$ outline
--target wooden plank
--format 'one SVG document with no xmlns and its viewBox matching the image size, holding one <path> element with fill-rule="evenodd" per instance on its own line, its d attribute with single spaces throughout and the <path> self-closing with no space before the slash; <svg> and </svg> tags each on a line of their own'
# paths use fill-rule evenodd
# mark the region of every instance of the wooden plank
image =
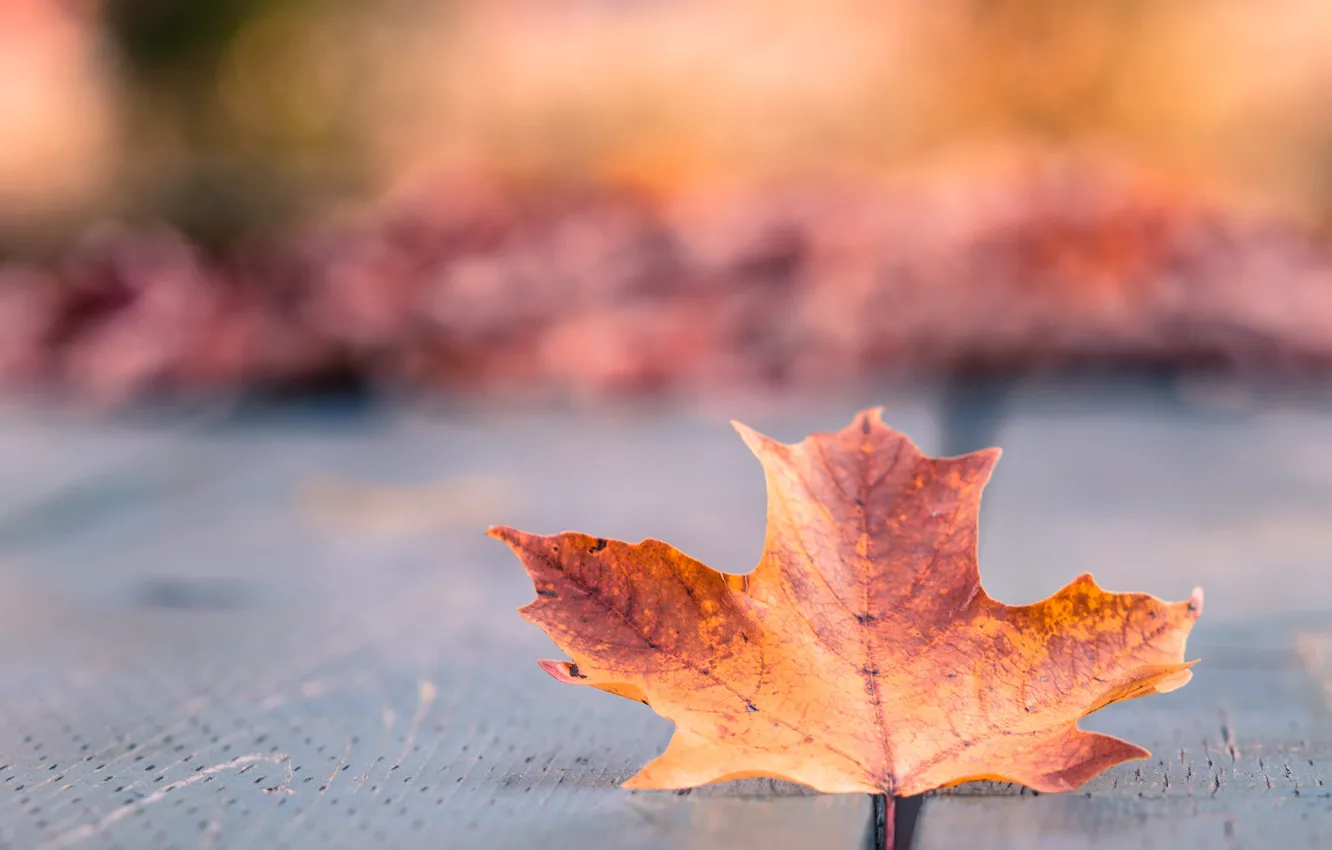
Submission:
<svg viewBox="0 0 1332 850">
<path fill-rule="evenodd" d="M 561 428 L 538 420 L 527 424 L 392 422 L 330 430 L 285 424 L 190 435 L 176 444 L 153 488 L 155 503 L 81 535 L 35 535 L 9 541 L 0 574 L 0 594 L 17 616 L 0 627 L 0 846 L 18 848 L 111 847 L 532 847 L 713 848 L 743 846 L 757 837 L 773 848 L 860 848 L 873 827 L 866 797 L 805 795 L 790 786 L 752 781 L 680 794 L 627 793 L 617 785 L 664 747 L 671 725 L 638 704 L 557 684 L 534 665 L 554 648 L 513 610 L 531 597 L 530 584 L 508 552 L 480 534 L 492 520 L 537 526 L 601 520 L 610 532 L 647 521 L 653 497 L 626 514 L 621 478 L 630 467 L 653 468 L 677 498 L 687 477 L 716 482 L 710 452 L 688 454 L 696 436 L 679 424 L 615 443 L 621 425 Z M 728 493 L 681 501 L 674 524 L 713 535 L 711 511 Z M 506 473 L 531 490 L 495 488 Z M 750 478 L 761 513 L 761 483 L 754 468 Z M 727 453 L 744 459 L 737 439 Z"/>
<path fill-rule="evenodd" d="M 1309 657 L 1330 657 L 1316 636 L 1327 626 L 1328 601 L 1309 589 L 1321 585 L 1331 544 L 1326 517 L 1332 514 L 1332 455 L 1327 451 L 1328 413 L 1321 409 L 1209 410 L 1159 397 L 1144 406 L 1140 397 L 1109 410 L 1073 397 L 1019 391 L 998 437 L 1006 452 L 987 493 L 982 519 L 981 556 L 987 590 L 1007 602 L 1025 602 L 1044 597 L 1077 572 L 1090 569 L 1104 586 L 1180 598 L 1196 583 L 1206 588 L 1207 606 L 1190 647 L 1203 660 L 1192 683 L 1182 691 L 1110 708 L 1084 721 L 1084 726 L 1142 743 L 1157 755 L 1150 761 L 1118 767 L 1071 795 L 1033 797 L 1016 787 L 979 783 L 931 796 L 923 806 L 917 848 L 1004 846 L 1067 848 L 1325 846 L 1331 827 L 1327 785 L 1332 785 L 1327 713 L 1321 690 L 1329 674 L 1313 672 Z"/>
<path fill-rule="evenodd" d="M 916 850 L 937 850 L 941 848 L 1023 848 L 1027 850 L 1072 850 L 1091 847 L 1100 850 L 1135 850 L 1152 847 L 1173 850 L 1233 850 L 1237 848 L 1323 848 L 1332 843 L 1332 818 L 1327 800 L 1238 796 L 1227 800 L 1170 797 L 1139 799 L 1069 795 L 1046 796 L 1036 798 L 970 797 L 928 799 L 922 813 L 922 827 L 917 833 Z"/>
<path fill-rule="evenodd" d="M 1014 846 L 1068 850 L 1158 846 L 1176 848 L 1256 847 L 1315 848 L 1332 839 L 1332 754 L 1321 684 L 1295 650 L 1308 638 L 1279 620 L 1266 619 L 1249 625 L 1212 630 L 1199 645 L 1197 654 L 1206 660 L 1196 670 L 1195 679 L 1183 690 L 1116 705 L 1083 721 L 1084 728 L 1115 734 L 1152 750 L 1152 759 L 1120 765 L 1067 795 L 1038 795 L 1014 785 L 975 783 L 936 793 L 925 800 L 916 846 L 920 850 L 946 850 L 984 846 Z"/>
<path fill-rule="evenodd" d="M 733 414 L 784 440 L 840 426 L 865 399 L 836 406 L 684 416 L 396 414 L 340 424 L 318 419 L 242 423 L 176 439 L 141 469 L 129 463 L 119 480 L 143 497 L 105 521 L 85 523 L 58 498 L 25 515 L 23 534 L 0 535 L 0 810 L 0 845 L 14 847 L 379 846 L 742 846 L 760 829 L 766 846 L 844 847 L 865 841 L 870 809 L 866 798 L 802 796 L 761 784 L 677 796 L 625 793 L 615 785 L 663 747 L 670 725 L 638 705 L 550 682 L 531 662 L 554 649 L 513 612 L 532 592 L 510 555 L 479 532 L 494 521 L 545 532 L 574 527 L 622 538 L 661 537 L 722 570 L 743 571 L 757 560 L 763 537 L 763 487 L 758 468 L 722 420 Z M 1332 505 L 1332 467 L 1323 462 L 1327 418 L 1315 411 L 1214 421 L 1184 412 L 1064 412 L 1035 406 L 1018 394 L 998 440 L 1007 449 L 982 513 L 982 559 L 987 588 L 1008 602 L 1040 598 L 1089 566 L 1107 586 L 1179 596 L 1201 582 L 1209 598 L 1195 644 L 1205 663 L 1185 691 L 1110 709 L 1089 724 L 1183 756 L 1142 774 L 1170 790 L 1110 798 L 1165 802 L 1131 816 L 1176 828 L 1202 794 L 1201 765 L 1230 737 L 1238 755 L 1219 780 L 1238 797 L 1282 798 L 1278 815 L 1306 805 L 1323 774 L 1322 733 L 1299 738 L 1320 702 L 1286 646 L 1272 644 L 1267 626 L 1240 641 L 1226 631 L 1253 614 L 1325 607 L 1315 593 L 1326 560 L 1314 515 Z M 933 841 L 961 811 L 1061 811 L 1074 797 L 982 799 L 931 798 L 918 837 Z M 939 450 L 937 419 L 923 403 L 889 399 L 887 418 L 930 450 Z M 98 511 L 117 493 L 90 498 Z M 1250 820 L 1231 827 L 1245 841 Z"/>
<path fill-rule="evenodd" d="M 1279 408 L 1219 412 L 1178 402 L 1105 401 L 1071 391 L 1052 398 L 1038 391 L 1019 392 L 1008 402 L 1009 414 L 996 437 L 1005 452 L 987 489 L 981 516 L 980 555 L 985 588 L 998 599 L 1016 604 L 1044 598 L 1080 572 L 1089 571 L 1109 590 L 1145 590 L 1167 598 L 1185 598 L 1194 585 L 1204 586 L 1208 598 L 1204 625 L 1270 614 L 1327 612 L 1328 599 L 1308 591 L 1322 583 L 1332 543 L 1332 443 L 1332 414 L 1322 409 Z"/>
<path fill-rule="evenodd" d="M 0 408 L 0 469 L 5 473 L 0 482 L 0 545 L 40 534 L 58 534 L 114 516 L 152 498 L 147 489 L 153 485 L 153 461 L 175 437 L 198 421 L 198 417 L 185 415 L 142 422 L 110 422 L 82 417 L 69 412 L 39 411 L 5 407 Z"/>
</svg>

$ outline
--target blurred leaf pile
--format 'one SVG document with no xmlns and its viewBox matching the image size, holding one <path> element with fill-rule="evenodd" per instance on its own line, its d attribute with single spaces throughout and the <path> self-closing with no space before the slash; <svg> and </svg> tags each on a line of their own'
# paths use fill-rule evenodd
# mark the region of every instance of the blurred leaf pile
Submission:
<svg viewBox="0 0 1332 850">
<path fill-rule="evenodd" d="M 1324 235 L 1332 216 L 1332 116 L 1323 103 L 1332 85 L 1332 8 L 1318 1 L 1153 3 L 1146 0 L 950 0 L 929 4 L 874 0 L 228 0 L 11 0 L 0 9 L 0 374 L 7 388 L 57 389 L 105 401 L 335 384 L 555 396 L 825 385 L 867 374 L 1060 368 L 1073 364 L 1261 369 L 1324 368 L 1332 351 L 1332 256 Z"/>
<path fill-rule="evenodd" d="M 283 389 L 360 383 L 383 391 L 433 388 L 527 396 L 720 391 L 738 387 L 829 388 L 864 374 L 1047 369 L 1083 365 L 1220 368 L 1248 370 L 1323 368 L 1332 362 L 1332 250 L 1307 231 L 1181 203 L 1176 196 L 1081 170 L 1052 169 L 991 183 L 884 186 L 818 184 L 666 205 L 623 191 L 517 191 L 484 184 L 432 184 L 302 230 L 273 245 L 210 260 L 173 231 L 107 230 L 93 234 L 54 268 L 11 267 L 0 272 L 0 323 L 16 330 L 0 341 L 0 369 L 11 386 L 59 386 L 108 403 L 148 395 L 230 392 L 257 385 Z"/>
</svg>

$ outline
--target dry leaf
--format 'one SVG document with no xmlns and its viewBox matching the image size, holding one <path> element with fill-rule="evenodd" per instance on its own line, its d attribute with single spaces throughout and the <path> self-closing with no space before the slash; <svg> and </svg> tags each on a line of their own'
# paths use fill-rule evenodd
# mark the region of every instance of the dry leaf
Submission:
<svg viewBox="0 0 1332 850">
<path fill-rule="evenodd" d="M 822 791 L 910 795 L 972 779 L 1004 779 L 1045 791 L 1069 790 L 1116 763 L 1150 755 L 1132 743 L 1077 729 L 1078 718 L 1113 702 L 1180 687 L 1192 676 L 1183 657 L 1186 638 L 1202 607 L 1201 589 L 1185 602 L 1166 604 L 1149 595 L 1106 593 L 1085 574 L 1042 603 L 1011 607 L 991 599 L 980 586 L 976 552 L 979 497 L 1000 452 L 993 449 L 945 460 L 924 456 L 907 437 L 885 426 L 877 409 L 863 413 L 845 430 L 786 446 L 736 424 L 765 468 L 769 502 L 767 539 L 760 565 L 748 575 L 725 575 L 654 539 L 632 544 L 571 533 L 543 537 L 497 526 L 489 532 L 514 548 L 533 578 L 538 598 L 521 613 L 544 629 L 573 662 L 541 661 L 553 677 L 643 701 L 678 726 L 666 751 L 625 784 L 637 788 L 678 788 L 753 775 L 801 782 Z"/>
</svg>

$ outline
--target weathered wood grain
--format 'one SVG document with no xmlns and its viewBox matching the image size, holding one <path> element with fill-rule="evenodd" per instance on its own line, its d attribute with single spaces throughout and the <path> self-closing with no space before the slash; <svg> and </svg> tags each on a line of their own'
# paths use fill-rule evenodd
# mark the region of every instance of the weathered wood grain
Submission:
<svg viewBox="0 0 1332 850">
<path fill-rule="evenodd" d="M 450 427 L 397 421 L 332 428 L 281 423 L 195 433 L 165 446 L 141 484 L 146 496 L 115 519 L 75 533 L 47 534 L 55 521 L 34 513 L 22 519 L 34 530 L 0 544 L 0 595 L 19 616 L 0 628 L 0 846 L 16 848 L 111 847 L 542 847 L 713 848 L 744 846 L 758 835 L 771 848 L 860 848 L 873 825 L 868 798 L 807 796 L 792 786 L 752 781 L 680 794 L 629 793 L 617 785 L 665 746 L 670 725 L 641 705 L 558 685 L 535 666 L 553 647 L 514 611 L 531 597 L 530 584 L 509 553 L 481 534 L 489 521 L 550 522 L 571 505 L 614 520 L 623 489 L 612 485 L 621 462 L 660 463 L 648 453 L 601 445 L 581 429 L 484 424 Z M 406 510 L 421 493 L 452 516 L 434 523 L 343 523 L 365 512 Z M 521 476 L 537 490 L 498 504 L 492 478 L 516 457 L 534 462 Z M 331 478 L 343 482 L 333 506 L 309 495 Z M 405 501 L 383 500 L 385 486 L 401 488 Z M 703 509 L 684 522 L 711 523 Z M 677 460 L 677 470 L 712 459 Z"/>
<path fill-rule="evenodd" d="M 26 409 L 3 405 L 0 409 L 0 520 L 0 542 L 16 544 L 20 537 L 46 533 L 68 533 L 99 522 L 114 522 L 121 509 L 147 499 L 145 488 L 158 470 L 143 467 L 130 473 L 137 461 L 158 456 L 159 450 L 198 417 L 189 415 L 154 417 L 142 424 L 112 423 L 66 411 Z"/>
<path fill-rule="evenodd" d="M 1127 738 L 1152 750 L 1152 759 L 1119 765 L 1071 794 L 1038 796 L 1011 784 L 976 783 L 935 793 L 925 800 L 916 847 L 925 850 L 986 846 L 1058 847 L 1062 850 L 1156 846 L 1176 848 L 1266 847 L 1313 848 L 1332 838 L 1332 747 L 1329 743 L 1327 710 L 1318 697 L 1320 688 L 1294 650 L 1302 634 L 1288 623 L 1272 618 L 1213 630 L 1198 642 L 1197 654 L 1204 659 L 1188 688 L 1114 706 L 1082 722 L 1084 727 Z"/>
<path fill-rule="evenodd" d="M 1323 683 L 1332 679 L 1324 635 L 1329 630 L 1329 597 L 1320 592 L 1332 551 L 1332 448 L 1326 410 L 1285 406 L 1217 410 L 1134 398 L 1110 410 L 1085 407 L 1058 394 L 1019 394 L 999 435 L 1006 453 L 990 486 L 982 516 L 982 569 L 988 591 L 1009 602 L 1039 599 L 1057 587 L 1059 564 L 1065 576 L 1089 569 L 1111 589 L 1140 589 L 1178 598 L 1195 582 L 1207 588 L 1207 604 L 1189 652 L 1203 659 L 1191 684 L 1181 691 L 1112 707 L 1085 720 L 1084 727 L 1125 737 L 1153 750 L 1154 759 L 1115 768 L 1074 794 L 1036 797 L 1020 788 L 981 782 L 933 795 L 923 805 L 916 845 L 923 850 L 985 846 L 1046 848 L 1190 847 L 1315 848 L 1332 842 L 1332 738 Z"/>
<path fill-rule="evenodd" d="M 887 420 L 938 452 L 940 421 L 928 403 L 868 397 L 780 410 L 670 414 L 473 414 L 396 411 L 354 419 L 263 417 L 181 432 L 119 425 L 113 451 L 62 449 L 31 435 L 0 454 L 14 499 L 0 508 L 0 846 L 24 850 L 51 847 L 715 847 L 855 847 L 868 836 L 867 798 L 801 796 L 788 786 L 717 787 L 686 795 L 625 793 L 615 786 L 665 745 L 670 725 L 639 705 L 549 681 L 533 662 L 554 649 L 513 611 L 532 591 L 511 555 L 480 533 L 491 522 L 549 531 L 577 528 L 621 538 L 661 537 L 717 568 L 741 572 L 757 561 L 763 538 L 763 486 L 758 466 L 723 421 L 733 415 L 783 440 L 842 426 L 859 406 L 887 402 Z M 1077 796 L 938 795 L 925 803 L 916 846 L 1141 847 L 1267 847 L 1259 835 L 1282 834 L 1281 849 L 1324 846 L 1327 712 L 1308 637 L 1330 631 L 1322 585 L 1332 544 L 1320 519 L 1332 514 L 1332 415 L 1313 409 L 1230 415 L 1069 395 L 1052 401 L 1018 391 L 1008 397 L 996 440 L 1006 448 L 982 512 L 982 569 L 987 589 L 1008 603 L 1037 600 L 1087 568 L 1106 586 L 1178 597 L 1202 583 L 1208 604 L 1191 647 L 1204 659 L 1188 689 L 1098 712 L 1086 725 L 1143 743 L 1158 757 L 1100 778 Z"/>
<path fill-rule="evenodd" d="M 1136 850 L 1144 847 L 1165 850 L 1229 850 L 1245 848 L 1323 848 L 1332 843 L 1332 821 L 1327 800 L 1243 797 L 1228 800 L 1168 797 L 1142 799 L 1056 795 L 1018 801 L 997 797 L 959 797 L 927 801 L 914 847 L 920 850 L 943 848 L 1021 848 L 1033 850 Z"/>
</svg>

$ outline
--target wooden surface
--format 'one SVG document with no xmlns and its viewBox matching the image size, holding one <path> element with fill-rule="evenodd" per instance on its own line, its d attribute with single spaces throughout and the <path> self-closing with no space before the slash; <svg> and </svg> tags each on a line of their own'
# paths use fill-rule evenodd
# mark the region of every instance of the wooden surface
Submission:
<svg viewBox="0 0 1332 850">
<path fill-rule="evenodd" d="M 508 551 L 481 533 L 492 522 L 550 532 L 570 528 L 630 539 L 661 537 L 719 569 L 746 571 L 762 550 L 764 505 L 761 471 L 724 421 L 734 415 L 783 440 L 843 425 L 860 405 L 886 403 L 887 419 L 932 452 L 995 441 L 1006 449 L 982 509 L 982 573 L 988 591 L 1007 602 L 1035 601 L 1086 568 L 1106 587 L 1182 598 L 1201 583 L 1208 599 L 1191 651 L 1204 659 L 1187 689 L 1110 708 L 1084 724 L 1149 746 L 1154 760 L 1118 767 L 1074 794 L 1034 797 L 1007 786 L 975 785 L 928 797 L 918 820 L 914 847 L 1332 847 L 1331 750 L 1325 682 L 1332 678 L 1332 604 L 1325 589 L 1332 544 L 1332 412 L 1310 405 L 1199 406 L 1165 393 L 1015 389 L 968 427 L 940 414 L 954 407 L 928 391 L 762 410 L 695 413 L 473 414 L 400 410 L 362 417 L 250 414 L 233 420 L 108 425 L 34 413 L 0 415 L 0 686 L 0 847 L 391 847 L 864 848 L 872 835 L 868 798 L 806 795 L 793 786 L 753 781 L 677 794 L 626 793 L 616 785 L 664 747 L 670 725 L 638 704 L 555 684 L 533 662 L 555 650 L 514 612 L 532 589 Z"/>
<path fill-rule="evenodd" d="M 1153 751 L 1152 759 L 1119 766 L 1070 794 L 1033 796 L 1022 788 L 981 782 L 933 794 L 925 801 L 915 846 L 923 850 L 999 846 L 1043 848 L 1132 848 L 1332 847 L 1332 747 L 1328 747 L 1328 711 L 1317 682 L 1294 648 L 1300 641 L 1300 625 L 1264 621 L 1216 630 L 1194 650 L 1203 660 L 1191 685 L 1179 692 L 1114 706 L 1083 722 L 1085 727 L 1131 739 Z"/>
</svg>

